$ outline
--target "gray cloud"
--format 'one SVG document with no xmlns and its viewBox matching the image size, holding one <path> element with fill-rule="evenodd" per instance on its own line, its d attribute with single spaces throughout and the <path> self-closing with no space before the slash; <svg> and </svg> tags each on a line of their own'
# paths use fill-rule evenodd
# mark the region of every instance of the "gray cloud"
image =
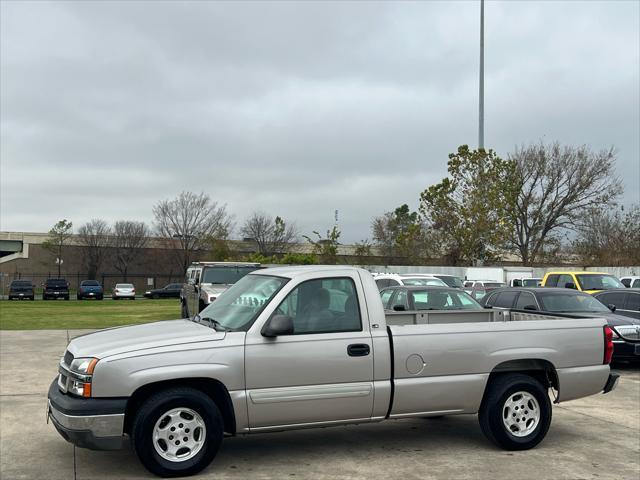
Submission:
<svg viewBox="0 0 640 480">
<path fill-rule="evenodd" d="M 370 218 L 406 202 L 416 209 L 420 191 L 446 174 L 447 154 L 463 143 L 477 143 L 478 4 L 474 2 L 142 2 L 1 2 L 1 70 L 0 220 L 2 230 L 46 230 L 61 217 L 70 218 L 78 225 L 93 217 L 151 219 L 151 205 L 184 190 L 204 191 L 228 206 L 240 221 L 257 208 L 295 220 L 304 232 L 328 229 L 338 208 L 345 241 L 368 238 Z M 640 202 L 639 88 L 640 82 L 640 8 L 636 2 L 488 2 L 486 8 L 486 143 L 504 156 L 516 145 L 542 139 L 619 149 L 618 171 L 625 181 L 625 202 Z"/>
</svg>

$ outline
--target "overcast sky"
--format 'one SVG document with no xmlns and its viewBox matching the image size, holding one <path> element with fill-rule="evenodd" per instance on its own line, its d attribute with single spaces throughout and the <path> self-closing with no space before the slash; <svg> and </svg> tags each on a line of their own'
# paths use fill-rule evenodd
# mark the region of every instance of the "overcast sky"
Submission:
<svg viewBox="0 0 640 480">
<path fill-rule="evenodd" d="M 46 231 L 60 218 L 72 219 L 76 228 L 91 218 L 152 220 L 152 204 L 186 190 L 203 191 L 229 208 L 239 225 L 256 208 L 297 222 L 303 234 L 332 227 L 336 208 L 344 242 L 369 238 L 371 218 L 406 202 L 416 210 L 420 192 L 446 175 L 447 154 L 461 144 L 477 145 L 479 2 L 239 2 L 1 1 L 1 69 L 0 229 L 6 231 Z M 505 156 L 515 145 L 543 140 L 589 145 L 594 149 L 617 147 L 617 172 L 624 180 L 626 203 L 640 202 L 640 1 L 486 2 L 485 145 Z"/>
</svg>

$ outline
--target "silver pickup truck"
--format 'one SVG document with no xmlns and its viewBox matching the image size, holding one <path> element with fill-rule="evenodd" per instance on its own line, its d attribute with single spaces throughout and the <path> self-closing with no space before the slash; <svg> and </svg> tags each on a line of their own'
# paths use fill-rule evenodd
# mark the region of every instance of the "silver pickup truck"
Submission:
<svg viewBox="0 0 640 480">
<path fill-rule="evenodd" d="M 370 273 L 358 268 L 308 266 L 258 270 L 242 278 L 194 318 L 103 330 L 73 339 L 60 362 L 59 374 L 49 389 L 48 417 L 62 436 L 78 446 L 94 449 L 119 449 L 127 436 L 143 465 L 159 476 L 191 475 L 206 467 L 216 455 L 224 436 L 405 418 L 477 413 L 482 430 L 490 440 L 506 450 L 531 449 L 544 438 L 551 422 L 551 399 L 561 402 L 614 389 L 618 378 L 608 368 L 613 348 L 611 331 L 604 319 L 565 317 L 503 310 L 472 312 L 398 312 L 385 315 L 376 285 Z"/>
</svg>

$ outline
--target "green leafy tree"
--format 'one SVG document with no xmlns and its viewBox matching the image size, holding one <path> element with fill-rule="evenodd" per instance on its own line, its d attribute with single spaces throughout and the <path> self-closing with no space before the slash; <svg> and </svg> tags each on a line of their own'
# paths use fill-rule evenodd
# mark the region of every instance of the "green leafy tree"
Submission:
<svg viewBox="0 0 640 480">
<path fill-rule="evenodd" d="M 508 160 L 503 160 L 491 149 L 470 150 L 467 145 L 461 145 L 456 152 L 449 155 L 448 168 L 449 175 L 439 183 L 431 186 L 421 193 L 420 211 L 428 225 L 434 230 L 444 252 L 455 265 L 491 261 L 497 258 L 505 246 L 511 232 L 510 221 L 513 217 L 518 183 L 516 179 L 515 162 Z"/>
<path fill-rule="evenodd" d="M 411 212 L 408 205 L 404 204 L 390 212 L 386 212 L 381 216 L 374 218 L 372 222 L 372 233 L 374 241 L 386 258 L 401 257 L 406 263 L 413 264 L 420 263 L 430 257 L 432 252 L 427 241 L 428 230 L 418 212 Z"/>
<path fill-rule="evenodd" d="M 372 247 L 371 243 L 367 240 L 363 240 L 355 243 L 355 249 L 354 253 L 356 258 L 359 265 L 364 265 L 368 263 L 370 258 L 372 255 Z"/>
<path fill-rule="evenodd" d="M 324 239 L 318 231 L 313 231 L 313 233 L 318 239 L 313 239 L 305 235 L 302 236 L 313 246 L 313 254 L 318 256 L 322 264 L 337 264 L 337 257 L 339 242 L 339 238 L 341 233 L 337 226 L 334 225 L 332 229 L 328 230 Z"/>
<path fill-rule="evenodd" d="M 280 259 L 279 263 L 291 265 L 313 265 L 318 263 L 317 256 L 313 254 L 295 253 L 287 253 Z"/>
<path fill-rule="evenodd" d="M 56 256 L 56 260 L 58 271 L 58 277 L 61 277 L 62 255 L 63 247 L 67 241 L 73 234 L 72 232 L 73 226 L 72 222 L 63 219 L 59 221 L 50 229 L 48 238 L 43 242 L 42 246 L 54 255 Z"/>
</svg>

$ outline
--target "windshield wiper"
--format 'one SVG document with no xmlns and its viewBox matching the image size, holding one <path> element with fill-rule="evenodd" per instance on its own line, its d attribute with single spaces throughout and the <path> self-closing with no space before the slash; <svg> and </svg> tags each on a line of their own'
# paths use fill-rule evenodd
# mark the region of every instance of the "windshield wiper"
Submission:
<svg viewBox="0 0 640 480">
<path fill-rule="evenodd" d="M 203 318 L 200 318 L 208 323 L 210 328 L 212 328 L 217 331 L 229 331 L 229 329 L 221 324 L 216 320 L 210 317 L 201 317 Z"/>
</svg>

